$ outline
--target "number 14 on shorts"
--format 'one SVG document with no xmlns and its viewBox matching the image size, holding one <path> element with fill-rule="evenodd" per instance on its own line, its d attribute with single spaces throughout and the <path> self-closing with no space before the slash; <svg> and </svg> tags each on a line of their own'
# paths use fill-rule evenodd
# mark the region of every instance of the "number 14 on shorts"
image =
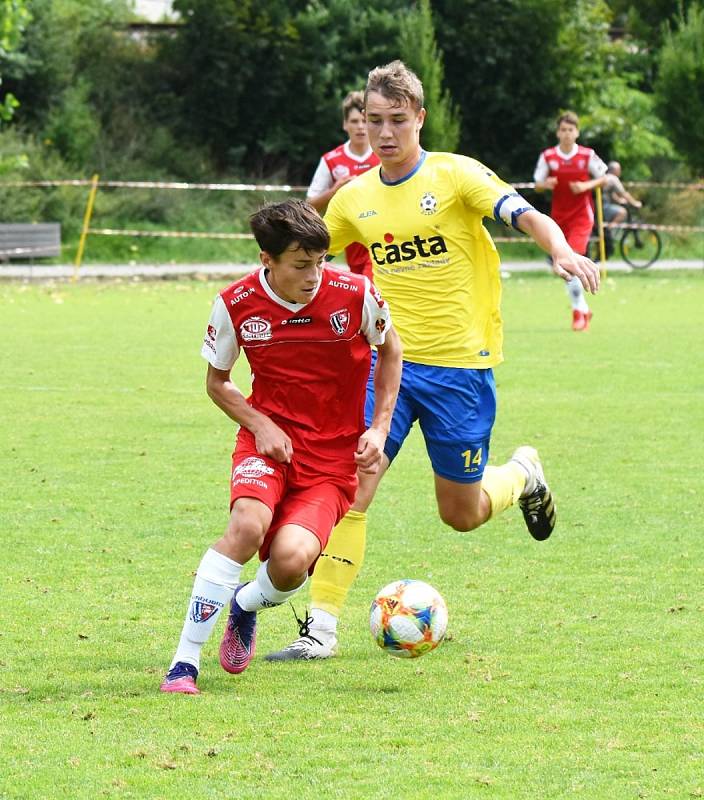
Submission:
<svg viewBox="0 0 704 800">
<path fill-rule="evenodd" d="M 464 473 L 473 473 L 478 472 L 482 464 L 483 454 L 483 448 L 473 449 L 469 448 L 460 454 L 464 460 Z"/>
</svg>

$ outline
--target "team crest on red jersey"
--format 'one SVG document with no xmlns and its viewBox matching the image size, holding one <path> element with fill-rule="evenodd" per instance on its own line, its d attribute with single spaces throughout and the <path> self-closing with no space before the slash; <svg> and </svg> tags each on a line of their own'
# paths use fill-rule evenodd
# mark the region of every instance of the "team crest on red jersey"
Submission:
<svg viewBox="0 0 704 800">
<path fill-rule="evenodd" d="M 271 339 L 272 335 L 271 323 L 263 318 L 258 316 L 253 316 L 244 321 L 240 327 L 240 333 L 244 341 L 265 341 Z"/>
<path fill-rule="evenodd" d="M 350 320 L 350 313 L 348 309 L 342 309 L 330 314 L 330 321 L 332 329 L 337 335 L 341 336 L 347 331 Z"/>
</svg>

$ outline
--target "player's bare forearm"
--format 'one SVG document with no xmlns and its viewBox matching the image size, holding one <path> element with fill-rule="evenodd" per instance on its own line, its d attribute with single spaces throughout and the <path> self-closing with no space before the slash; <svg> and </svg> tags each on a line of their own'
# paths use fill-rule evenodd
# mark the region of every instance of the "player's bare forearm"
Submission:
<svg viewBox="0 0 704 800">
<path fill-rule="evenodd" d="M 585 290 L 595 293 L 599 286 L 599 269 L 590 259 L 574 252 L 567 242 L 559 226 L 549 217 L 535 210 L 523 212 L 518 219 L 518 227 L 533 239 L 552 259 L 554 273 L 565 280 L 578 277 Z"/>
<path fill-rule="evenodd" d="M 291 441 L 287 434 L 268 417 L 250 406 L 245 397 L 231 379 L 230 371 L 220 370 L 209 364 L 206 380 L 206 390 L 211 399 L 228 417 L 254 434 L 258 452 L 280 462 L 290 462 L 292 453 Z"/>
<path fill-rule="evenodd" d="M 386 437 L 388 433 L 400 383 L 402 363 L 402 348 L 397 332 L 393 328 L 387 331 L 384 344 L 378 346 L 374 378 L 375 404 L 371 425 L 360 438 L 355 456 L 355 460 L 360 472 L 375 474 L 381 464 Z"/>
<path fill-rule="evenodd" d="M 375 404 L 371 426 L 383 431 L 385 436 L 388 432 L 400 384 L 402 365 L 402 346 L 398 334 L 394 328 L 390 328 L 386 333 L 384 345 L 377 345 L 377 359 L 374 376 Z"/>
<path fill-rule="evenodd" d="M 335 192 L 333 188 L 314 197 L 307 197 L 306 201 L 311 205 L 322 215 L 323 215 L 331 198 Z"/>
</svg>

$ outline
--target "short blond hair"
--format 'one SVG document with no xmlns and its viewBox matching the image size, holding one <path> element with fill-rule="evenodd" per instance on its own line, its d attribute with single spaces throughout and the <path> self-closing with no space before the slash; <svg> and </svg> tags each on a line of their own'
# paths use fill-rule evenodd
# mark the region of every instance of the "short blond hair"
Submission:
<svg viewBox="0 0 704 800">
<path fill-rule="evenodd" d="M 558 129 L 562 122 L 565 122 L 579 128 L 579 119 L 576 113 L 569 111 L 565 111 L 558 117 L 556 126 Z"/>
<path fill-rule="evenodd" d="M 424 99 L 422 83 L 416 74 L 411 70 L 400 60 L 396 60 L 385 65 L 374 68 L 369 74 L 364 96 L 365 104 L 370 92 L 376 92 L 397 105 L 402 105 L 407 102 L 414 107 L 417 112 L 423 108 Z"/>
</svg>

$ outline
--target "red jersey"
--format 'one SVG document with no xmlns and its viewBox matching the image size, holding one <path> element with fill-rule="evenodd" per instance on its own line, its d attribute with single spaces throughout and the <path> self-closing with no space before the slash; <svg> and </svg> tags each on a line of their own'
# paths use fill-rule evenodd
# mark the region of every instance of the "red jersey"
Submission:
<svg viewBox="0 0 704 800">
<path fill-rule="evenodd" d="M 217 369 L 230 370 L 240 352 L 244 350 L 252 372 L 252 395 L 247 399 L 251 406 L 268 416 L 288 434 L 292 441 L 295 459 L 328 474 L 355 474 L 354 454 L 359 437 L 364 431 L 364 404 L 371 357 L 370 344 L 382 344 L 391 322 L 388 306 L 366 277 L 339 272 L 325 266 L 317 293 L 308 304 L 289 303 L 278 297 L 269 285 L 263 268 L 230 285 L 216 298 L 201 353 Z"/>
<path fill-rule="evenodd" d="M 542 153 L 536 168 L 536 180 L 543 180 L 547 177 L 557 177 L 557 184 L 552 191 L 551 216 L 564 232 L 575 226 L 591 229 L 594 217 L 591 191 L 575 194 L 570 190 L 570 182 L 587 181 L 606 173 L 606 166 L 593 149 L 578 145 L 568 157 L 556 147 L 549 148 Z"/>
<path fill-rule="evenodd" d="M 361 157 L 355 155 L 349 147 L 349 143 L 344 143 L 323 155 L 310 187 L 308 196 L 313 197 L 331 187 L 337 180 L 352 175 L 359 175 L 380 164 L 380 160 L 370 148 L 365 155 Z M 372 268 L 368 250 L 360 243 L 354 243 L 345 248 L 345 255 L 348 266 L 352 272 L 365 275 L 372 280 Z"/>
</svg>

